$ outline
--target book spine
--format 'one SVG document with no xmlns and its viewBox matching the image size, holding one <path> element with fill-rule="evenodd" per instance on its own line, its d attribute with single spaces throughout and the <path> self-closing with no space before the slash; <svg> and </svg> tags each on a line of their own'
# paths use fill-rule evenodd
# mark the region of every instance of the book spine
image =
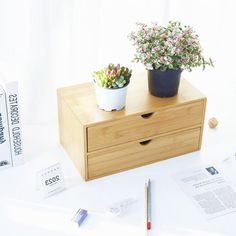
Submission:
<svg viewBox="0 0 236 236">
<path fill-rule="evenodd" d="M 9 82 L 5 83 L 6 100 L 7 106 L 8 120 L 10 137 L 11 149 L 11 153 L 13 166 L 17 166 L 23 164 L 24 162 L 23 150 L 22 143 L 22 129 L 20 115 L 19 97 L 18 88 L 18 82 L 16 81 L 12 81 L 14 82 Z"/>
<path fill-rule="evenodd" d="M 4 89 L 3 89 L 0 84 L 0 170 L 8 168 L 12 166 L 11 150 L 9 134 L 8 121 L 7 111 L 6 100 L 6 95 Z"/>
</svg>

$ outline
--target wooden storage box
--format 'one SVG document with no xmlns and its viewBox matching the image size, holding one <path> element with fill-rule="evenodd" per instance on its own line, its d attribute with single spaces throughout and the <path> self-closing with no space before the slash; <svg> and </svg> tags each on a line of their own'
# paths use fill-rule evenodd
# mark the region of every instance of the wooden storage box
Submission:
<svg viewBox="0 0 236 236">
<path fill-rule="evenodd" d="M 126 105 L 125 109 L 119 111 L 107 112 L 99 109 L 96 104 L 95 92 L 93 83 L 89 83 L 58 89 L 58 101 L 60 141 L 63 146 L 85 180 L 89 180 L 155 162 L 200 149 L 203 129 L 206 102 L 206 98 L 186 80 L 181 79 L 179 92 L 177 96 L 169 98 L 160 98 L 149 95 L 146 76 L 134 76 L 128 89 Z"/>
</svg>

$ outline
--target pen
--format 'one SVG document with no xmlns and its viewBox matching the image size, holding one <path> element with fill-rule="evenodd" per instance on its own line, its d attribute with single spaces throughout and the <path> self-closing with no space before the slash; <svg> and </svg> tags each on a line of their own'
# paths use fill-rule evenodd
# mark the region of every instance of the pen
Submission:
<svg viewBox="0 0 236 236">
<path fill-rule="evenodd" d="M 149 178 L 147 186 L 147 229 L 150 230 L 151 228 L 151 182 Z"/>
<path fill-rule="evenodd" d="M 145 222 L 147 228 L 148 216 L 147 212 L 148 206 L 148 202 L 147 204 L 148 199 L 147 195 L 148 195 L 147 183 L 145 183 L 144 192 L 145 206 L 144 204 L 145 208 L 144 211 L 145 209 Z"/>
</svg>

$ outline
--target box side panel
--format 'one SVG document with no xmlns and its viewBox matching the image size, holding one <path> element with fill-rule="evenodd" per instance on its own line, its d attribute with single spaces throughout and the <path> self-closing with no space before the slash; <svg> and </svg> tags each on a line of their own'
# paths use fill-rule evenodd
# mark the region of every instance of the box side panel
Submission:
<svg viewBox="0 0 236 236">
<path fill-rule="evenodd" d="M 86 145 L 85 130 L 84 128 L 75 115 L 70 109 L 63 98 L 61 97 L 59 91 L 58 94 L 58 106 L 59 126 L 60 142 L 68 154 L 70 158 L 73 162 L 83 178 L 87 180 L 86 170 L 85 149 Z"/>
</svg>

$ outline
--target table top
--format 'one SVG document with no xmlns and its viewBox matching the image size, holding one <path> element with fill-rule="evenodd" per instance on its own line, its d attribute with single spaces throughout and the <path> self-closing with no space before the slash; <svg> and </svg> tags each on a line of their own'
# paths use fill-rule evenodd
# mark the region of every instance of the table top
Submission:
<svg viewBox="0 0 236 236">
<path fill-rule="evenodd" d="M 126 105 L 124 109 L 118 111 L 108 112 L 102 110 L 97 107 L 95 95 L 95 87 L 93 82 L 58 89 L 58 94 L 70 108 L 80 121 L 84 125 L 90 125 L 95 123 L 108 121 L 110 120 L 119 119 L 129 115 L 141 114 L 153 112 L 166 108 L 184 104 L 199 100 L 205 97 L 200 91 L 193 86 L 186 80 L 182 78 L 180 81 L 180 85 L 179 92 L 176 96 L 168 98 L 159 98 L 151 95 L 148 90 L 147 81 L 147 77 L 146 73 L 141 72 L 133 75 L 130 83 L 128 86 L 127 92 Z"/>
<path fill-rule="evenodd" d="M 24 125 L 24 141 L 26 160 L 25 165 L 0 171 L 0 223 L 1 235 L 8 236 L 15 235 L 30 236 L 35 235 L 54 236 L 82 235 L 80 236 L 95 235 L 131 235 L 140 236 L 146 235 L 144 220 L 144 183 L 150 178 L 153 184 L 152 191 L 152 229 L 147 235 L 172 236 L 236 236 L 235 213 L 209 221 L 205 219 L 201 213 L 173 180 L 172 175 L 184 170 L 214 162 L 220 162 L 235 151 L 235 127 L 236 113 L 231 104 L 236 98 L 233 88 L 229 87 L 224 96 L 213 96 L 206 83 L 205 87 L 209 97 L 208 101 L 202 147 L 200 151 L 145 166 L 91 181 L 84 182 L 66 154 L 59 144 L 57 124 Z M 57 162 L 61 163 L 67 186 L 66 190 L 54 196 L 43 199 L 36 187 L 36 172 Z M 137 200 L 123 217 L 108 218 L 104 213 L 109 206 L 127 198 L 133 198 Z M 72 215 L 80 208 L 87 209 L 90 214 L 80 229 L 71 222 Z M 210 129 L 207 124 L 207 120 L 215 113 L 220 123 L 216 129 Z M 236 169 L 236 164 L 231 164 L 231 169 Z"/>
</svg>

